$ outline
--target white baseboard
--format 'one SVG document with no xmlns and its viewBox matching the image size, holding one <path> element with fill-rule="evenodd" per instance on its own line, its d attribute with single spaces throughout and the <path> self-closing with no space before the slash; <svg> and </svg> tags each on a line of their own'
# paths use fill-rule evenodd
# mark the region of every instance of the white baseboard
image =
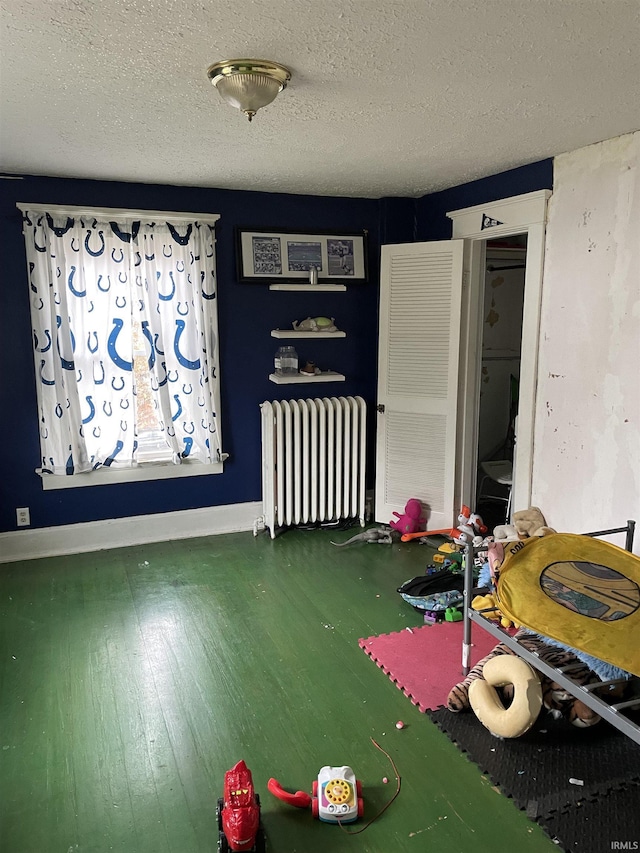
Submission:
<svg viewBox="0 0 640 853">
<path fill-rule="evenodd" d="M 0 563 L 96 551 L 120 547 L 227 533 L 253 531 L 256 519 L 263 514 L 263 502 L 250 502 L 242 504 L 199 508 L 190 510 L 105 520 L 86 523 L 34 529 L 26 529 L 0 534 Z"/>
</svg>

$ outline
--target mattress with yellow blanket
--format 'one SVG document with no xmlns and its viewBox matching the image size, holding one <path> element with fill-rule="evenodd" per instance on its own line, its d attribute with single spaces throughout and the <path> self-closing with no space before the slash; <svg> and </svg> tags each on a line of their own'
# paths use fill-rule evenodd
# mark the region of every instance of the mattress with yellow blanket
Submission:
<svg viewBox="0 0 640 853">
<path fill-rule="evenodd" d="M 504 558 L 497 583 L 497 599 L 501 612 L 515 623 L 559 642 L 575 648 L 640 677 L 640 558 L 612 544 L 583 535 L 558 533 L 516 542 L 504 543 Z"/>
</svg>

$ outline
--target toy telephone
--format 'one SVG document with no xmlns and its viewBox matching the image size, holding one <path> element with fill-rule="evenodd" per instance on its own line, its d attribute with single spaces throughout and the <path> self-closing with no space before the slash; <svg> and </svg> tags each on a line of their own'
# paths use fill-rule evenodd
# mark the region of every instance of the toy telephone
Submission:
<svg viewBox="0 0 640 853">
<path fill-rule="evenodd" d="M 330 823 L 348 823 L 353 822 L 363 815 L 364 810 L 361 783 L 356 780 L 353 770 L 348 766 L 336 767 L 326 766 L 321 768 L 317 779 L 313 783 L 312 814 L 322 821 Z"/>
<path fill-rule="evenodd" d="M 337 767 L 327 766 L 322 767 L 312 785 L 312 796 L 302 791 L 291 793 L 284 790 L 275 778 L 269 778 L 267 788 L 274 795 L 288 804 L 301 808 L 312 807 L 313 816 L 324 822 L 336 824 L 347 834 L 354 835 L 364 831 L 387 809 L 400 793 L 401 779 L 393 759 L 374 739 L 370 738 L 372 744 L 388 758 L 396 778 L 396 791 L 382 808 L 359 829 L 346 829 L 343 824 L 355 822 L 364 815 L 364 805 L 361 780 L 356 780 L 352 767 L 346 766 Z"/>
<path fill-rule="evenodd" d="M 320 769 L 317 779 L 312 783 L 312 797 L 302 791 L 298 791 L 294 794 L 285 791 L 277 780 L 273 778 L 269 779 L 267 787 L 272 794 L 290 805 L 303 808 L 311 806 L 313 816 L 324 822 L 345 824 L 353 822 L 363 815 L 364 811 L 361 782 L 355 778 L 353 770 L 348 766 L 335 767 L 325 766 Z"/>
</svg>

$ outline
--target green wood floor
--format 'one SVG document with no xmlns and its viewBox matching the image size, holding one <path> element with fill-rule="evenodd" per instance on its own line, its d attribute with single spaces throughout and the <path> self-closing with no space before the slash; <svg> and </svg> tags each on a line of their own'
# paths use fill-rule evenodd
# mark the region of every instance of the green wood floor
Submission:
<svg viewBox="0 0 640 853">
<path fill-rule="evenodd" d="M 420 617 L 394 592 L 401 582 L 423 571 L 432 553 L 426 546 L 357 544 L 338 550 L 329 540 L 348 538 L 350 532 L 290 531 L 272 541 L 267 535 L 235 534 L 0 566 L 0 850 L 4 853 L 210 853 L 216 849 L 215 801 L 221 794 L 224 771 L 244 757 L 260 793 L 269 853 L 448 851 L 483 853 L 547 853 L 558 848 L 479 772 L 358 647 L 358 638 L 420 624 Z M 265 787 L 273 775 L 287 788 L 308 790 L 322 764 L 351 764 L 364 786 L 366 816 L 377 813 L 394 791 L 391 768 L 370 737 L 391 753 L 403 778 L 400 796 L 376 823 L 355 838 L 275 799 Z M 402 732 L 394 728 L 399 718 L 407 725 Z"/>
</svg>

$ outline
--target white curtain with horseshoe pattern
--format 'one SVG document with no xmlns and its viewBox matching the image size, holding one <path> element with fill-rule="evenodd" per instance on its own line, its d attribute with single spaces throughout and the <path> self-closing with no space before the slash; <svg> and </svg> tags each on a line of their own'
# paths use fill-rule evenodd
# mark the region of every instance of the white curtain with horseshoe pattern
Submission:
<svg viewBox="0 0 640 853">
<path fill-rule="evenodd" d="M 191 458 L 202 462 L 219 461 L 221 451 L 216 424 L 215 392 L 217 380 L 214 355 L 217 347 L 217 329 L 215 257 L 215 238 L 213 225 L 196 223 L 176 226 L 169 223 L 141 224 L 137 239 L 141 270 L 136 276 L 136 291 L 144 281 L 144 295 L 140 300 L 142 330 L 149 347 L 149 366 L 153 376 L 151 385 L 155 403 L 160 413 L 160 427 L 177 458 Z"/>
<path fill-rule="evenodd" d="M 154 405 L 158 411 L 160 427 L 178 463 L 188 458 L 202 462 L 219 461 L 221 451 L 216 423 L 217 377 L 217 329 L 214 225 L 207 223 L 174 223 L 122 218 L 117 222 L 93 216 L 77 216 L 24 210 L 23 221 L 29 276 L 43 471 L 63 475 L 83 473 L 101 466 L 130 467 L 136 465 L 137 442 L 135 416 L 132 329 L 137 319 L 145 339 Z"/>
</svg>

